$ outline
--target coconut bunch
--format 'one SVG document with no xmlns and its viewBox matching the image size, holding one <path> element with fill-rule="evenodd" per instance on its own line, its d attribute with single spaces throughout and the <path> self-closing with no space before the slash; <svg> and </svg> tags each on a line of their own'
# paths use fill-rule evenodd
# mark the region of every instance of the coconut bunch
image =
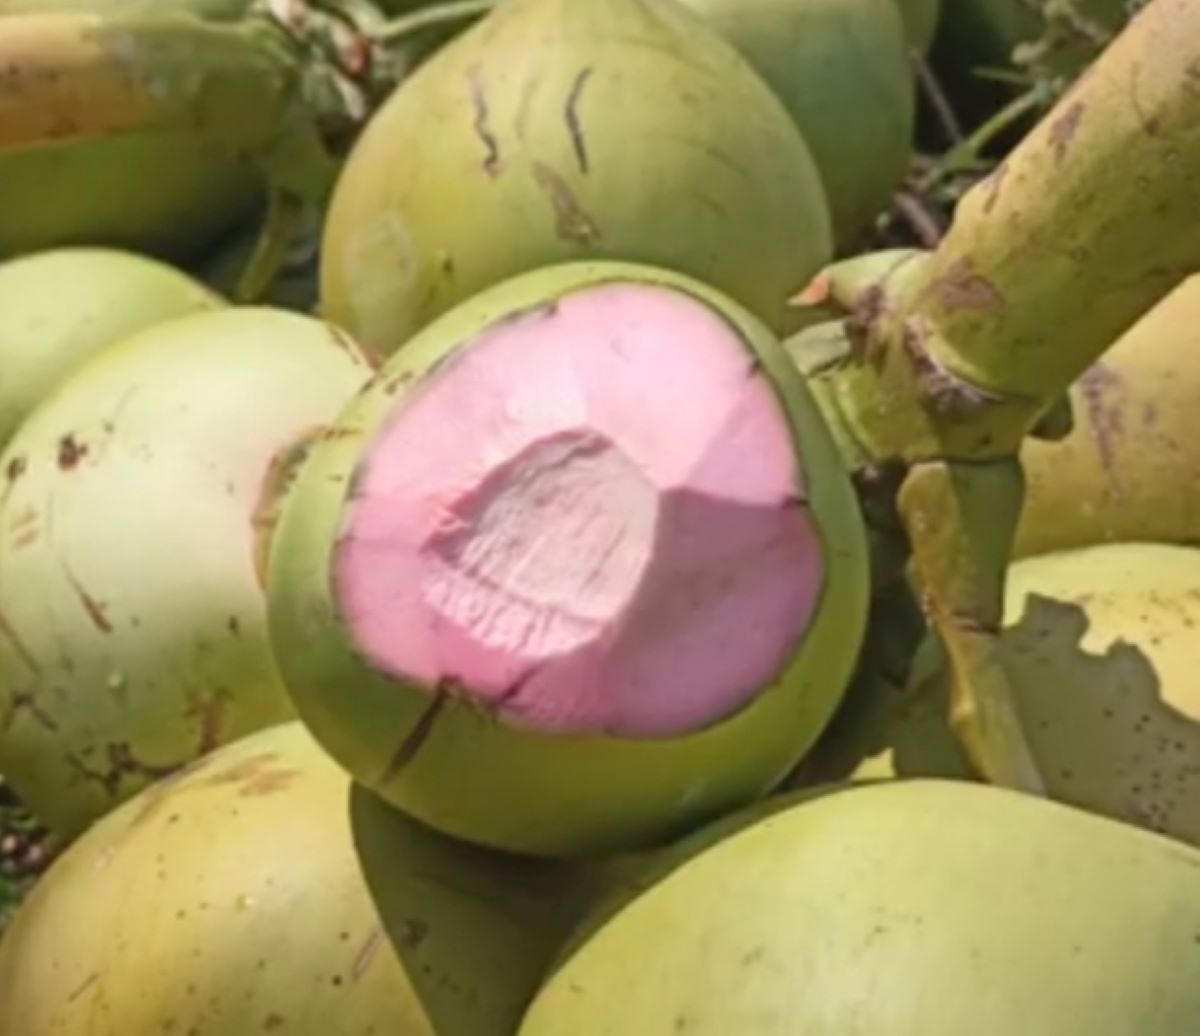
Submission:
<svg viewBox="0 0 1200 1036">
<path fill-rule="evenodd" d="M 1200 1025 L 1200 855 L 1194 784 L 1200 746 L 1186 665 L 1200 572 L 1191 546 L 1186 307 L 1195 305 L 1200 102 L 1186 71 L 1200 61 L 1200 10 L 1185 0 L 1154 0 L 993 174 L 968 192 L 936 247 L 871 253 L 862 243 L 907 171 L 915 128 L 915 80 L 936 10 L 892 1 L 508 0 L 408 9 L 54 9 L 0 16 L 0 46 L 42 72 L 0 87 L 0 163 L 53 148 L 83 169 L 96 148 L 182 133 L 253 172 L 258 198 L 191 254 L 193 275 L 102 241 L 18 256 L 0 266 L 0 393 L 0 769 L 62 848 L 0 942 L 0 1031 L 100 1035 L 141 1032 L 564 1036 L 611 1033 L 1068 1033 L 1175 1035 Z M 230 302 L 270 290 L 279 306 Z"/>
</svg>

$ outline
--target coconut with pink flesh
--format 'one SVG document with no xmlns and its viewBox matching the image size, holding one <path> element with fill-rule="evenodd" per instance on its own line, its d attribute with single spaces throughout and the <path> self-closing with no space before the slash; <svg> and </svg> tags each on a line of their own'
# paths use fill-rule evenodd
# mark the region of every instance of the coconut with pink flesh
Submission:
<svg viewBox="0 0 1200 1036">
<path fill-rule="evenodd" d="M 411 341 L 358 397 L 308 456 L 276 533 L 270 575 L 272 638 L 298 710 L 324 745 L 356 778 L 402 809 L 449 834 L 511 850 L 556 855 L 640 846 L 672 835 L 770 789 L 811 745 L 843 692 L 859 646 L 866 606 L 866 543 L 849 480 L 813 402 L 770 333 L 740 307 L 693 280 L 647 267 L 597 262 L 561 266 L 518 277 L 458 307 Z"/>
</svg>

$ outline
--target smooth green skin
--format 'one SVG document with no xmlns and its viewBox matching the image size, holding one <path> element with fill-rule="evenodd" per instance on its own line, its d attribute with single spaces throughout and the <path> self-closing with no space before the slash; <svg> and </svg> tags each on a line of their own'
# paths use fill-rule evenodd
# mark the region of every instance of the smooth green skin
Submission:
<svg viewBox="0 0 1200 1036">
<path fill-rule="evenodd" d="M 0 259 L 68 245 L 103 245 L 136 250 L 165 259 L 182 260 L 194 257 L 254 212 L 261 193 L 258 173 L 189 134 L 173 132 L 140 134 L 64 145 L 49 145 L 0 157 L 0 197 L 5 201 L 0 217 Z"/>
<path fill-rule="evenodd" d="M 44 1036 L 127 1036 L 190 1031 L 195 1036 L 236 1036 L 275 1031 L 301 1036 L 511 1036 L 541 974 L 574 918 L 587 881 L 563 868 L 504 858 L 442 839 L 364 793 L 318 748 L 299 723 L 288 723 L 248 737 L 201 760 L 178 779 L 152 787 L 95 825 L 60 857 L 25 902 L 0 946 L 0 1032 Z"/>
<path fill-rule="evenodd" d="M 688 273 L 735 297 L 778 332 L 793 320 L 786 302 L 831 256 L 829 216 L 817 170 L 807 147 L 785 109 L 736 51 L 692 12 L 665 0 L 509 0 L 427 61 L 378 111 L 351 153 L 335 191 L 323 243 L 321 276 L 322 312 L 371 350 L 389 355 L 434 317 L 479 291 L 517 274 L 562 261 L 605 259 L 647 263 Z"/>
<path fill-rule="evenodd" d="M 289 498 L 275 536 L 269 574 L 271 639 L 297 710 L 326 748 L 358 779 L 396 806 L 454 836 L 505 849 L 559 857 L 638 847 L 668 838 L 756 797 L 777 783 L 814 741 L 846 687 L 863 631 L 867 590 L 866 537 L 852 489 L 828 432 L 784 351 L 761 324 L 723 296 L 680 275 L 627 264 L 567 264 L 514 279 L 455 309 L 410 342 L 340 416 L 335 432 L 314 445 Z M 373 672 L 358 655 L 333 601 L 330 572 L 353 479 L 377 431 L 423 372 L 505 316 L 551 301 L 569 291 L 615 280 L 675 287 L 716 308 L 746 341 L 776 383 L 802 449 L 810 510 L 825 546 L 825 579 L 821 599 L 802 645 L 777 681 L 736 714 L 689 736 L 665 739 L 546 735 L 509 727 L 462 700 L 447 698 L 417 753 L 396 773 L 392 762 L 434 700 L 429 688 Z"/>
<path fill-rule="evenodd" d="M 293 715 L 267 644 L 264 597 L 254 556 L 265 528 L 254 519 L 275 488 L 272 464 L 299 439 L 331 419 L 371 371 L 347 340 L 327 325 L 295 314 L 250 308 L 223 310 L 169 320 L 103 351 L 69 378 L 26 420 L 0 460 L 0 770 L 33 812 L 64 838 L 72 836 L 155 778 L 215 746 Z"/>
<path fill-rule="evenodd" d="M 45 146 L 0 156 L 0 259 L 64 245 L 104 245 L 125 248 L 180 261 L 195 257 L 252 214 L 262 195 L 261 176 L 249 163 L 191 132 L 171 131 Z M 0 16 L 58 11 L 112 14 L 185 11 L 211 21 L 233 21 L 249 6 L 246 0 L 0 0 Z"/>
<path fill-rule="evenodd" d="M 908 170 L 915 115 L 915 93 L 904 24 L 894 0 L 685 0 L 686 5 L 703 17 L 738 49 L 778 96 L 801 131 L 818 167 L 830 208 L 837 248 L 842 251 L 852 247 L 888 203 Z"/>
<path fill-rule="evenodd" d="M 1029 558 L 1009 569 L 1003 650 L 1030 743 L 1054 799 L 1200 845 L 1200 693 L 1195 680 L 1195 629 L 1200 620 L 1200 549 L 1156 544 L 1114 544 Z M 860 780 L 925 776 L 969 779 L 972 773 L 947 724 L 947 690 L 938 643 L 926 638 L 915 659 L 907 689 L 880 682 L 849 697 L 827 736 L 806 762 L 802 777 L 806 784 L 849 778 Z"/>
<path fill-rule="evenodd" d="M 619 1036 L 630 1033 L 712 1036 L 937 1036 L 1087 1033 L 1091 1036 L 1175 1036 L 1200 1029 L 1200 853 L 1168 840 L 1030 796 L 959 782 L 917 781 L 841 790 L 776 812 L 694 856 L 608 921 L 554 973 L 527 1014 L 518 1036 Z"/>
<path fill-rule="evenodd" d="M 185 274 L 153 259 L 117 250 L 80 248 L 49 251 L 0 263 L 0 443 L 1 450 L 22 421 L 44 396 L 76 367 L 109 344 L 172 317 L 223 307 L 224 300 Z"/>
<path fill-rule="evenodd" d="M 937 31 L 941 14 L 941 0 L 897 0 L 898 5 L 904 22 L 907 38 L 911 47 L 919 53 L 924 54 L 929 50 Z M 957 4 L 961 0 L 951 0 L 951 4 Z"/>
<path fill-rule="evenodd" d="M 1200 395 L 1200 277 L 1185 282 L 1125 334 L 1070 390 L 1074 429 L 1059 442 L 1026 440 L 1021 455 L 1027 478 L 1026 502 L 1014 549 L 1015 557 L 1099 543 L 1137 540 L 1200 544 L 1200 441 L 1196 434 L 1196 402 Z"/>
</svg>

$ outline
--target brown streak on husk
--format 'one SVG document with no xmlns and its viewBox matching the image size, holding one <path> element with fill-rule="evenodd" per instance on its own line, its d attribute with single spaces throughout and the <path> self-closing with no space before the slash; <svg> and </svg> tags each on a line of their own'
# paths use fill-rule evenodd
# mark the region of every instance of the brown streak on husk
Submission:
<svg viewBox="0 0 1200 1036">
<path fill-rule="evenodd" d="M 94 627 L 99 631 L 106 634 L 112 633 L 113 627 L 105 612 L 105 605 L 91 596 L 64 560 L 61 562 L 64 573 L 77 598 Z"/>
<path fill-rule="evenodd" d="M 589 160 L 584 133 L 578 110 L 579 104 L 584 90 L 594 70 L 589 66 L 581 70 L 574 79 L 566 101 L 564 113 L 565 120 L 580 171 L 586 175 L 589 171 Z"/>
<path fill-rule="evenodd" d="M 1083 102 L 1078 101 L 1068 108 L 1066 112 L 1054 121 L 1049 128 L 1049 136 L 1057 164 L 1061 164 L 1065 159 L 1082 120 L 1086 107 Z"/>
<path fill-rule="evenodd" d="M 560 239 L 582 245 L 592 244 L 601 236 L 599 229 L 590 215 L 585 211 L 567 183 L 559 174 L 544 164 L 539 162 L 534 164 L 533 173 L 536 182 L 548 198 L 554 210 L 556 223 L 556 233 Z"/>
<path fill-rule="evenodd" d="M 501 159 L 499 144 L 489 125 L 489 111 L 487 101 L 479 75 L 479 67 L 474 65 L 468 74 L 468 86 L 472 105 L 473 117 L 472 129 L 474 133 L 484 146 L 485 152 L 483 168 L 488 177 L 494 179 L 500 171 Z"/>
<path fill-rule="evenodd" d="M 433 731 L 434 725 L 449 700 L 449 692 L 444 686 L 439 686 L 433 699 L 420 716 L 411 730 L 401 742 L 380 778 L 380 784 L 388 784 L 403 772 L 415 759 Z"/>
<path fill-rule="evenodd" d="M 952 264 L 943 275 L 932 283 L 929 289 L 943 308 L 950 312 L 961 310 L 984 311 L 1002 306 L 1004 300 L 998 289 L 989 279 L 975 272 L 968 258 L 963 258 Z"/>
</svg>

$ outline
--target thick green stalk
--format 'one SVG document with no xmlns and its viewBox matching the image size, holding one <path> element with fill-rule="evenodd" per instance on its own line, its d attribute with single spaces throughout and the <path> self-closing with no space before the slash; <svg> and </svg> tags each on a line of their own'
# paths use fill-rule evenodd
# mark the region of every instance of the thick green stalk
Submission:
<svg viewBox="0 0 1200 1036">
<path fill-rule="evenodd" d="M 792 345 L 864 487 L 895 485 L 879 473 L 899 468 L 905 474 L 893 503 L 911 550 L 916 591 L 948 658 L 954 728 L 971 760 L 984 778 L 1039 793 L 1043 785 L 1022 731 L 998 643 L 1004 580 L 1024 491 L 1016 457 L 1021 441 L 1050 412 L 1068 385 L 1131 325 L 1200 265 L 1200 4 L 1193 0 L 1153 0 L 994 173 L 963 198 L 948 235 L 934 252 L 909 256 L 862 284 L 867 259 L 829 275 L 846 287 L 845 316 L 834 333 L 828 324 L 805 331 Z M 882 511 L 879 500 L 867 500 L 869 514 Z"/>
<path fill-rule="evenodd" d="M 1200 265 L 1200 73 L 1200 5 L 1191 0 L 1153 0 L 1007 160 L 962 199 L 947 237 L 898 292 L 871 297 L 856 357 L 833 376 L 838 411 L 871 455 L 904 458 L 997 456 L 1014 452 L 1039 412 L 1131 325 Z"/>
</svg>

